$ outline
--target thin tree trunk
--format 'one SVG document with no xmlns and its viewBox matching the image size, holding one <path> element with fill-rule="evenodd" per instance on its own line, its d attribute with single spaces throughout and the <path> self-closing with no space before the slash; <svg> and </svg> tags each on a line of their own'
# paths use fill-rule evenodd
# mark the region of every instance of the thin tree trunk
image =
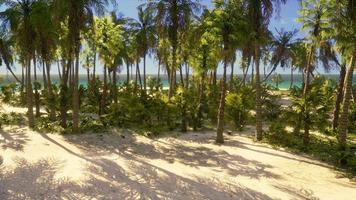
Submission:
<svg viewBox="0 0 356 200">
<path fill-rule="evenodd" d="M 57 62 L 57 66 L 59 79 L 60 79 L 61 81 L 62 77 L 60 69 L 60 64 L 58 60 Z"/>
<path fill-rule="evenodd" d="M 310 78 L 310 70 L 312 58 L 313 57 L 314 47 L 311 47 L 311 52 L 310 50 L 307 62 L 305 77 L 305 80 L 303 92 L 304 106 L 304 128 L 303 143 L 305 146 L 309 145 L 309 140 L 310 140 L 309 136 L 310 124 L 309 126 L 310 121 L 309 110 L 307 103 L 307 98 L 309 86 Z"/>
<path fill-rule="evenodd" d="M 181 85 L 184 89 L 184 81 L 183 76 L 182 65 L 180 66 L 179 67 L 180 79 Z"/>
<path fill-rule="evenodd" d="M 290 90 L 293 86 L 294 78 L 294 73 L 293 75 L 294 70 L 292 65 L 291 67 L 291 71 L 290 84 Z"/>
<path fill-rule="evenodd" d="M 186 73 L 186 78 L 185 76 L 186 80 L 186 84 L 185 85 L 188 90 L 189 86 L 189 67 L 187 62 L 186 61 L 185 67 L 186 71 L 185 69 Z"/>
<path fill-rule="evenodd" d="M 235 58 L 234 58 L 231 63 L 231 67 L 230 78 L 230 84 L 232 87 L 233 80 L 234 76 L 233 78 L 234 74 L 234 70 Z"/>
<path fill-rule="evenodd" d="M 33 63 L 34 75 L 35 87 L 34 85 L 35 92 L 35 96 L 34 94 L 35 100 L 35 115 L 36 117 L 40 117 L 40 95 L 38 91 L 39 87 L 38 89 L 37 85 L 38 87 L 37 83 L 38 83 L 36 70 L 37 66 L 36 67 L 37 61 L 36 63 L 36 59 L 34 56 Z"/>
<path fill-rule="evenodd" d="M 126 64 L 127 72 L 126 83 L 128 88 L 129 87 L 130 81 L 130 66 L 127 62 Z"/>
<path fill-rule="evenodd" d="M 348 118 L 350 101 L 352 93 L 352 87 L 353 73 L 355 66 L 356 61 L 355 55 L 356 57 L 356 50 L 354 50 L 353 55 L 351 58 L 349 66 L 347 70 L 347 72 L 345 80 L 345 88 L 343 102 L 342 112 L 340 117 L 339 126 L 339 130 L 338 139 L 340 147 L 341 150 L 345 150 L 346 146 L 347 128 L 348 122 Z"/>
<path fill-rule="evenodd" d="M 213 85 L 216 86 L 217 82 L 217 69 L 214 69 L 213 74 Z"/>
<path fill-rule="evenodd" d="M 27 114 L 28 116 L 28 124 L 30 128 L 33 128 L 34 126 L 34 121 L 33 104 L 33 92 L 32 88 L 31 73 L 31 59 L 28 59 L 27 62 L 26 85 L 27 104 L 28 108 Z"/>
<path fill-rule="evenodd" d="M 341 102 L 342 102 L 344 86 L 346 73 L 346 66 L 344 65 L 342 65 L 340 69 L 339 82 L 334 108 L 333 113 L 332 127 L 334 132 L 335 132 L 338 126 L 339 117 Z"/>
<path fill-rule="evenodd" d="M 99 115 L 101 115 L 105 112 L 104 111 L 106 105 L 107 91 L 107 68 L 105 64 L 104 66 L 104 74 L 103 89 L 103 93 L 102 95 L 100 108 Z"/>
<path fill-rule="evenodd" d="M 262 124 L 262 111 L 261 92 L 260 73 L 260 51 L 259 47 L 256 47 L 255 52 L 255 68 L 256 72 L 255 77 L 255 81 L 256 99 L 256 109 L 255 107 L 256 115 L 256 134 L 255 136 L 258 141 L 262 140 L 263 135 Z"/>
<path fill-rule="evenodd" d="M 63 61 L 62 70 L 61 88 L 60 93 L 60 109 L 61 121 L 61 125 L 63 128 L 67 128 L 67 105 L 68 97 L 67 99 L 68 88 L 67 84 L 68 82 L 69 74 L 72 64 L 71 58 L 69 58 L 66 65 Z"/>
<path fill-rule="evenodd" d="M 10 72 L 16 81 L 21 84 L 22 83 L 14 73 L 10 66 L 8 62 L 5 62 L 6 68 L 9 70 L 7 71 L 11 71 Z"/>
<path fill-rule="evenodd" d="M 73 111 L 72 115 L 73 119 L 73 130 L 72 128 L 73 133 L 79 133 L 79 106 L 80 108 L 79 101 L 79 97 L 78 84 L 79 62 L 79 51 L 80 53 L 79 45 L 76 50 L 76 54 L 75 67 L 73 70 L 73 92 Z M 79 43 L 80 42 L 76 43 L 79 44 Z"/>
<path fill-rule="evenodd" d="M 146 81 L 146 54 L 145 52 L 143 59 L 143 65 L 144 63 L 143 72 L 143 79 L 144 90 L 145 94 L 147 90 Z"/>
<path fill-rule="evenodd" d="M 117 91 L 118 93 L 117 89 L 118 91 L 117 86 L 117 66 L 115 66 L 113 70 L 113 89 L 112 93 L 113 91 L 114 102 L 117 103 L 118 101 L 117 95 L 118 97 Z"/>
<path fill-rule="evenodd" d="M 48 106 L 50 107 L 49 110 L 50 110 L 49 115 L 50 120 L 54 121 L 55 119 L 55 114 L 56 116 L 55 112 L 56 108 L 54 102 L 55 104 L 54 100 L 55 96 L 54 98 L 55 93 L 54 95 L 53 91 L 51 78 L 50 71 L 50 63 L 48 62 L 44 63 L 46 64 L 47 80 L 47 86 L 48 94 L 51 98 L 51 105 Z"/>
<path fill-rule="evenodd" d="M 223 133 L 224 129 L 224 116 L 225 104 L 226 86 L 226 80 L 227 62 L 227 58 L 225 58 L 224 63 L 223 76 L 221 82 L 221 90 L 218 114 L 217 118 L 217 132 L 216 143 L 222 144 L 223 143 L 224 143 Z"/>
</svg>

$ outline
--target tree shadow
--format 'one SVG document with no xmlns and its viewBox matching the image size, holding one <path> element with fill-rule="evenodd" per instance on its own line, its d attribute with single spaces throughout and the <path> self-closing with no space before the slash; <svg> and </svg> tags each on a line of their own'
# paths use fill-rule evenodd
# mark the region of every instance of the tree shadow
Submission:
<svg viewBox="0 0 356 200">
<path fill-rule="evenodd" d="M 198 144 L 197 146 L 190 146 L 189 143 L 183 143 L 179 141 L 180 139 L 172 139 L 167 142 L 160 140 L 153 140 L 148 138 L 137 140 L 136 136 L 131 134 L 125 134 L 124 139 L 121 135 L 113 134 L 109 134 L 104 136 L 94 135 L 79 137 L 74 137 L 72 136 L 66 137 L 66 140 L 74 144 L 85 152 L 90 152 L 90 155 L 93 156 L 92 152 L 96 152 L 96 156 L 109 153 L 119 153 L 121 156 L 123 152 L 149 159 L 156 159 L 163 160 L 169 163 L 178 162 L 191 167 L 213 167 L 217 168 L 221 171 L 226 171 L 232 176 L 243 176 L 255 179 L 260 179 L 261 177 L 279 179 L 280 176 L 269 171 L 272 167 L 271 165 L 267 165 L 252 159 L 247 159 L 238 155 L 232 155 L 225 151 L 217 151 Z"/>
<path fill-rule="evenodd" d="M 289 185 L 288 186 L 282 185 L 273 185 L 273 187 L 274 187 L 285 193 L 287 193 L 297 198 L 298 199 L 318 200 L 319 200 L 319 198 L 314 196 L 314 192 L 312 190 L 302 189 L 304 188 L 298 189 L 297 189 Z"/>
<path fill-rule="evenodd" d="M 64 178 L 60 179 L 56 179 L 55 175 L 62 162 L 54 159 L 43 159 L 38 161 L 34 163 L 30 163 L 24 159 L 18 158 L 15 161 L 18 167 L 11 171 L 7 171 L 3 168 L 0 169 L 0 199 L 55 199 L 64 199 L 60 196 L 66 193 L 70 193 L 72 188 L 73 188 L 77 185 L 75 183 L 71 182 Z"/>
<path fill-rule="evenodd" d="M 25 144 L 30 140 L 26 132 L 21 130 L 18 129 L 20 128 L 11 128 L 11 131 L 5 131 L 5 130 L 1 128 L 0 131 L 0 142 L 1 148 L 5 150 L 8 149 L 14 150 L 17 151 L 23 151 L 24 147 Z"/>
</svg>

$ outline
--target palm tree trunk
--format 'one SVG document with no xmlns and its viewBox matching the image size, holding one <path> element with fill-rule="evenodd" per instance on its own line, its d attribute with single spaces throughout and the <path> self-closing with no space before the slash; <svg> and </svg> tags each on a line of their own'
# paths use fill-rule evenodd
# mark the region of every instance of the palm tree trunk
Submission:
<svg viewBox="0 0 356 200">
<path fill-rule="evenodd" d="M 130 79 L 130 66 L 127 62 L 126 64 L 127 72 L 126 83 L 128 88 L 129 87 Z"/>
<path fill-rule="evenodd" d="M 293 75 L 294 70 L 292 65 L 291 67 L 291 71 L 290 82 L 290 90 L 293 86 L 294 78 L 294 73 Z"/>
<path fill-rule="evenodd" d="M 22 83 L 14 73 L 10 66 L 8 62 L 5 63 L 6 67 L 10 73 L 11 73 L 14 78 L 18 83 Z"/>
<path fill-rule="evenodd" d="M 113 91 L 114 102 L 117 103 L 118 101 L 117 94 L 118 96 L 117 91 L 118 93 L 117 84 L 117 66 L 115 66 L 113 70 L 113 89 L 112 93 Z"/>
<path fill-rule="evenodd" d="M 233 78 L 234 74 L 234 68 L 235 58 L 234 58 L 231 63 L 231 67 L 230 78 L 230 84 L 232 87 L 233 80 L 234 76 Z"/>
<path fill-rule="evenodd" d="M 333 113 L 332 127 L 334 132 L 335 132 L 338 126 L 339 117 L 340 109 L 341 104 L 343 96 L 344 85 L 346 73 L 346 67 L 345 65 L 341 65 L 339 79 L 339 83 L 338 87 L 337 92 L 335 103 Z"/>
<path fill-rule="evenodd" d="M 61 123 L 61 127 L 66 128 L 67 126 L 67 100 L 68 86 L 67 86 L 69 74 L 72 64 L 71 58 L 69 58 L 66 64 L 63 61 L 62 70 L 61 88 L 60 93 L 60 109 Z"/>
<path fill-rule="evenodd" d="M 216 86 L 217 82 L 217 69 L 214 69 L 213 74 L 213 85 Z"/>
<path fill-rule="evenodd" d="M 310 120 L 309 111 L 307 99 L 308 92 L 310 79 L 310 70 L 312 58 L 313 57 L 314 47 L 312 46 L 310 51 L 309 54 L 307 62 L 305 77 L 304 89 L 303 90 L 304 108 L 304 128 L 303 143 L 305 146 L 309 145 L 309 140 L 310 140 L 309 136 L 310 124 L 309 126 Z"/>
<path fill-rule="evenodd" d="M 107 91 L 107 68 L 105 64 L 104 67 L 104 73 L 103 88 L 103 92 L 101 100 L 99 115 L 101 115 L 105 112 L 104 111 L 106 105 Z"/>
<path fill-rule="evenodd" d="M 31 59 L 28 59 L 27 62 L 26 85 L 27 104 L 28 108 L 27 114 L 28 116 L 28 124 L 30 128 L 33 128 L 34 126 L 34 121 L 33 104 L 33 92 L 32 88 L 31 73 Z"/>
<path fill-rule="evenodd" d="M 188 90 L 189 86 L 189 72 L 190 74 L 189 70 L 189 66 L 187 62 L 185 64 L 185 70 L 186 68 L 185 72 L 186 70 L 186 75 L 185 80 L 186 78 L 186 84 L 185 85 Z"/>
<path fill-rule="evenodd" d="M 145 52 L 143 59 L 144 64 L 143 62 L 144 65 L 143 70 L 143 80 L 144 90 L 145 94 L 147 90 L 146 83 L 146 54 Z"/>
<path fill-rule="evenodd" d="M 55 111 L 56 109 L 53 90 L 52 85 L 50 70 L 50 63 L 48 62 L 44 63 L 46 64 L 47 80 L 47 86 L 48 94 L 51 100 L 51 105 L 49 105 L 49 111 L 50 109 L 49 116 L 50 120 L 54 121 L 55 119 Z"/>
<path fill-rule="evenodd" d="M 80 53 L 79 45 L 79 41 L 77 42 L 78 46 L 76 50 L 76 54 L 75 67 L 73 70 L 73 91 L 73 111 L 72 115 L 73 119 L 73 130 L 72 128 L 73 133 L 79 133 L 79 99 L 78 82 L 79 64 L 79 51 Z"/>
<path fill-rule="evenodd" d="M 34 88 L 35 90 L 35 115 L 36 117 L 40 117 L 40 96 L 38 90 L 39 89 L 37 84 L 38 83 L 36 69 L 37 68 L 36 63 L 36 59 L 34 56 L 33 63 L 34 74 L 35 84 Z"/>
<path fill-rule="evenodd" d="M 258 141 L 262 140 L 263 133 L 262 126 L 262 111 L 261 92 L 260 73 L 260 50 L 258 46 L 255 50 L 255 70 L 256 68 L 255 81 L 256 99 L 256 123 L 256 136 L 255 136 Z"/>
<path fill-rule="evenodd" d="M 180 79 L 181 81 L 180 80 L 181 84 L 181 85 L 184 89 L 184 81 L 183 76 L 182 65 L 179 66 Z"/>
<path fill-rule="evenodd" d="M 353 55 L 351 58 L 349 66 L 347 72 L 345 80 L 345 88 L 343 102 L 342 112 L 340 117 L 339 126 L 339 130 L 338 139 L 341 150 L 345 150 L 346 146 L 347 127 L 348 123 L 349 106 L 351 97 L 352 90 L 352 86 L 353 72 L 355 67 L 356 59 L 356 50 L 354 50 Z"/>
<path fill-rule="evenodd" d="M 58 74 L 60 81 L 62 78 L 62 77 L 60 69 L 60 63 L 61 62 L 57 61 L 57 66 Z"/>
<path fill-rule="evenodd" d="M 223 76 L 221 82 L 221 90 L 218 114 L 217 125 L 217 132 L 216 143 L 222 144 L 223 143 L 224 143 L 223 133 L 224 129 L 224 116 L 225 104 L 226 86 L 226 80 L 227 62 L 227 58 L 224 59 Z"/>
</svg>

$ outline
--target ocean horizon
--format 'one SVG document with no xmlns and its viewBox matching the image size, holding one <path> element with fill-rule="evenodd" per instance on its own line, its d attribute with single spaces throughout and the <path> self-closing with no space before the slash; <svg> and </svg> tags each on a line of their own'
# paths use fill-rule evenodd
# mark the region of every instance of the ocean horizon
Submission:
<svg viewBox="0 0 356 200">
<path fill-rule="evenodd" d="M 291 74 L 280 74 L 282 78 L 282 82 L 278 86 L 279 89 L 286 89 L 290 88 L 291 82 Z M 0 74 L 0 86 L 16 82 L 15 78 L 10 74 Z M 293 86 L 298 86 L 299 88 L 302 84 L 302 74 L 293 74 Z M 330 80 L 337 82 L 339 78 L 339 74 L 317 74 L 323 76 Z M 119 85 L 125 83 L 128 76 L 125 74 L 117 74 L 117 81 Z M 79 85 L 87 85 L 87 74 L 79 74 Z M 166 74 L 160 75 L 160 76 L 163 87 L 168 87 L 168 78 Z M 52 82 L 57 83 L 61 82 L 58 74 L 51 74 L 51 78 Z M 270 85 L 275 86 L 277 85 L 271 81 L 273 76 L 271 75 L 266 82 Z M 147 74 L 146 77 L 149 78 L 158 78 L 157 74 Z M 244 76 L 241 74 L 234 74 L 240 79 Z M 250 80 L 252 75 L 248 74 L 245 80 Z M 43 81 L 41 75 L 39 75 L 38 79 L 41 83 Z M 354 73 L 353 83 L 356 83 L 356 76 Z M 102 77 L 103 79 L 103 74 L 97 74 L 102 81 Z M 15 74 L 20 80 L 21 78 L 21 74 Z M 135 80 L 135 76 L 130 76 L 130 80 Z M 221 78 L 223 75 L 217 75 L 217 79 Z M 230 75 L 227 75 L 227 80 L 230 80 Z M 263 81 L 264 77 L 262 74 L 261 78 Z M 141 73 L 141 78 L 143 76 Z"/>
</svg>

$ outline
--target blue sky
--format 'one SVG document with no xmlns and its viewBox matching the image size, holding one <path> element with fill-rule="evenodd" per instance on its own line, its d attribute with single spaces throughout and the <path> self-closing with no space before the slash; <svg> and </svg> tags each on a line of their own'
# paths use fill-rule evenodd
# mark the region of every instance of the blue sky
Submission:
<svg viewBox="0 0 356 200">
<path fill-rule="evenodd" d="M 296 21 L 298 14 L 299 4 L 297 0 L 289 0 L 286 4 L 281 6 L 279 14 L 275 13 L 273 17 L 270 22 L 270 28 L 274 33 L 276 28 L 279 29 L 284 28 L 285 30 L 300 29 L 300 25 Z M 145 2 L 144 0 L 118 0 L 118 3 L 115 9 L 118 12 L 130 17 L 137 18 L 137 6 Z M 147 74 L 157 74 L 157 62 L 152 58 L 147 59 Z M 212 0 L 200 0 L 201 4 L 209 8 L 213 8 Z M 16 70 L 14 71 L 18 74 L 21 73 L 21 68 L 15 63 Z M 5 66 L 1 66 L 0 71 L 1 74 L 5 74 L 6 72 Z M 57 73 L 56 67 L 54 65 L 52 68 L 52 73 Z M 280 73 L 289 73 L 289 71 L 284 72 L 280 69 L 277 71 Z M 102 69 L 103 68 L 99 67 L 97 72 L 101 73 Z M 80 69 L 80 73 L 86 73 L 84 69 Z M 124 66 L 121 73 L 126 73 Z M 111 7 L 107 11 L 111 11 L 115 8 Z M 241 69 L 237 69 L 237 73 L 241 73 Z M 235 72 L 238 67 L 238 63 L 236 63 Z M 220 65 L 218 72 L 221 72 L 221 67 Z M 304 35 L 302 32 L 298 35 Z M 98 63 L 100 67 L 102 63 Z"/>
</svg>

